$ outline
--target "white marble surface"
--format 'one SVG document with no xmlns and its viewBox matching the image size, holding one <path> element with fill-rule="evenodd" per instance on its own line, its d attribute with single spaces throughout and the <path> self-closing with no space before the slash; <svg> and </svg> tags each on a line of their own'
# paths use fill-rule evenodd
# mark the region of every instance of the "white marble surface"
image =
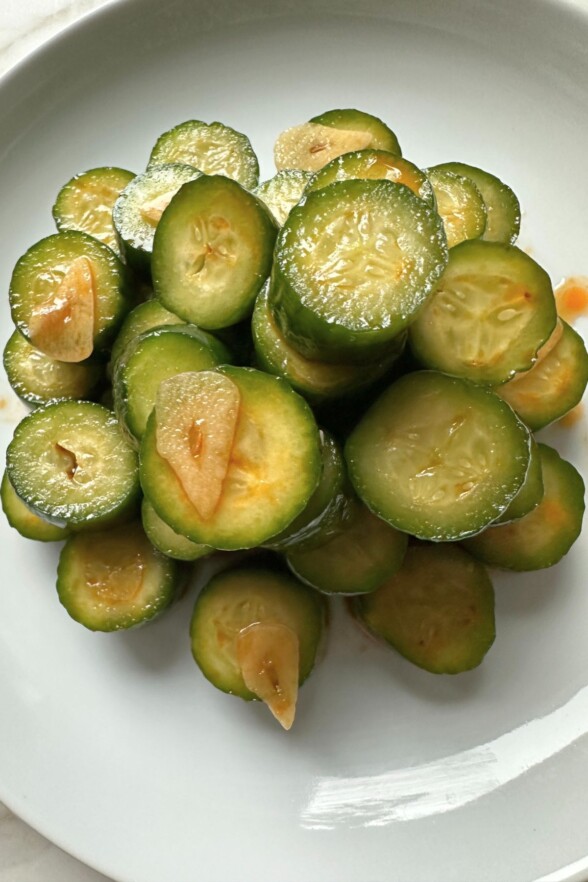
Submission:
<svg viewBox="0 0 588 882">
<path fill-rule="evenodd" d="M 90 869 L 49 842 L 12 814 L 4 805 L 0 802 L 0 882 L 110 882 L 106 877 Z M 0 74 L 5 71 L 50 37 L 84 14 L 106 4 L 110 0 L 4 0 L 0 5 Z"/>
</svg>

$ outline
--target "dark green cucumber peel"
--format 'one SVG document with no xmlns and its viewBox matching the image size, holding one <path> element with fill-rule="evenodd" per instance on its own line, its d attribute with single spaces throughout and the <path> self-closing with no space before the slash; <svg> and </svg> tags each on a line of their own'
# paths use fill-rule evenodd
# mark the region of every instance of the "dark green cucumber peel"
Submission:
<svg viewBox="0 0 588 882">
<path fill-rule="evenodd" d="M 63 527 L 50 523 L 31 511 L 15 492 L 5 471 L 3 475 L 0 490 L 0 497 L 3 511 L 10 526 L 25 538 L 33 540 L 47 542 L 65 540 L 71 531 L 68 527 Z"/>
<path fill-rule="evenodd" d="M 401 566 L 408 543 L 408 536 L 394 529 L 358 502 L 353 500 L 348 516 L 338 532 L 318 547 L 288 550 L 287 563 L 293 573 L 305 583 L 324 593 L 350 595 L 368 593 L 376 589 Z"/>
<path fill-rule="evenodd" d="M 397 138 L 393 131 L 379 118 L 371 114 L 354 109 L 334 109 L 322 113 L 310 119 L 309 122 L 345 130 L 366 132 L 370 134 L 372 139 L 370 144 L 372 148 L 382 150 L 401 155 L 401 149 Z"/>
<path fill-rule="evenodd" d="M 458 546 L 445 545 L 414 545 L 409 547 L 402 567 L 375 592 L 355 599 L 352 608 L 356 617 L 372 634 L 388 643 L 408 660 L 431 673 L 442 674 L 456 674 L 478 667 L 495 640 L 494 593 L 491 581 L 483 565 Z"/>
<path fill-rule="evenodd" d="M 347 439 L 345 452 L 350 478 L 357 493 L 371 510 L 397 528 L 425 540 L 454 541 L 477 532 L 502 515 L 523 485 L 529 465 L 531 438 L 529 431 L 508 406 L 491 392 L 469 382 L 431 371 L 408 374 L 389 387 L 371 407 Z"/>
<path fill-rule="evenodd" d="M 353 180 L 332 184 L 311 194 L 291 212 L 277 239 L 268 301 L 285 338 L 305 356 L 331 362 L 365 363 L 383 357 L 392 341 L 411 322 L 442 274 L 447 262 L 447 246 L 441 220 L 437 213 L 405 187 L 385 180 Z"/>
<path fill-rule="evenodd" d="M 124 435 L 114 414 L 98 404 L 89 402 L 60 401 L 40 407 L 22 420 L 16 428 L 7 451 L 7 472 L 11 483 L 18 495 L 32 511 L 58 525 L 68 525 L 76 529 L 94 529 L 129 518 L 137 510 L 140 494 L 137 455 Z"/>
<path fill-rule="evenodd" d="M 544 495 L 539 505 L 524 517 L 510 523 L 490 527 L 467 541 L 465 545 L 469 552 L 488 565 L 515 571 L 530 571 L 550 567 L 558 562 L 568 553 L 580 534 L 585 506 L 585 486 L 582 478 L 573 465 L 565 460 L 552 448 L 544 444 L 539 444 L 544 486 Z"/>
<path fill-rule="evenodd" d="M 204 176 L 184 185 L 163 213 L 154 237 L 152 261 L 152 272 L 155 295 L 162 305 L 182 318 L 208 330 L 229 327 L 250 315 L 257 295 L 270 272 L 277 227 L 265 205 L 235 182 L 223 176 Z"/>
<path fill-rule="evenodd" d="M 135 522 L 123 526 L 90 534 L 78 533 L 68 539 L 61 553 L 57 575 L 57 590 L 60 601 L 72 618 L 90 630 L 110 632 L 142 625 L 161 614 L 176 599 L 182 580 L 182 571 L 178 563 L 163 555 L 149 543 L 139 523 Z"/>
</svg>

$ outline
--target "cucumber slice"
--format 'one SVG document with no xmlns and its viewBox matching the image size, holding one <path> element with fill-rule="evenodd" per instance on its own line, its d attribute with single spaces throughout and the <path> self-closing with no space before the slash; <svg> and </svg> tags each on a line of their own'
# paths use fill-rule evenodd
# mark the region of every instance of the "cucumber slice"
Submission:
<svg viewBox="0 0 588 882">
<path fill-rule="evenodd" d="M 519 200 L 511 189 L 496 176 L 476 167 L 461 162 L 448 162 L 433 167 L 430 171 L 435 172 L 451 172 L 471 180 L 481 194 L 486 206 L 487 214 L 487 222 L 483 237 L 486 241 L 499 242 L 506 244 L 514 244 L 519 234 L 521 218 L 521 212 Z"/>
<path fill-rule="evenodd" d="M 351 503 L 350 498 L 351 489 L 348 481 L 342 452 L 337 442 L 328 433 L 320 431 L 322 462 L 322 469 L 319 484 L 303 511 L 290 523 L 286 529 L 266 543 L 266 547 L 279 551 L 306 549 L 321 545 L 343 529 L 344 522 L 349 519 Z"/>
<path fill-rule="evenodd" d="M 580 534 L 585 506 L 584 497 L 584 482 L 572 464 L 561 458 L 555 450 L 544 444 L 539 444 L 544 488 L 543 499 L 536 508 L 524 517 L 511 523 L 491 527 L 465 543 L 468 550 L 476 557 L 488 565 L 516 571 L 528 571 L 551 567 L 566 555 Z"/>
<path fill-rule="evenodd" d="M 282 333 L 268 304 L 269 285 L 265 284 L 257 298 L 253 312 L 252 327 L 257 364 L 265 371 L 284 378 L 298 392 L 314 404 L 348 395 L 370 386 L 389 371 L 401 355 L 406 341 L 406 333 L 401 333 L 390 342 L 387 355 L 372 364 L 362 365 L 329 363 L 307 358 L 299 353 L 288 341 Z"/>
<path fill-rule="evenodd" d="M 259 183 L 259 168 L 257 158 L 249 140 L 245 135 L 219 122 L 207 124 L 197 120 L 190 120 L 176 126 L 159 137 L 150 155 L 149 165 L 168 163 L 184 163 L 194 167 L 207 175 L 223 175 L 236 181 L 246 188 L 251 189 Z"/>
<path fill-rule="evenodd" d="M 479 190 L 471 179 L 439 168 L 434 168 L 426 171 L 434 193 L 438 212 L 442 218 L 449 248 L 456 246 L 463 241 L 480 237 L 485 232 L 487 221 L 487 212 L 484 200 Z"/>
<path fill-rule="evenodd" d="M 148 500 L 144 498 L 142 502 L 141 513 L 143 528 L 149 540 L 154 547 L 163 554 L 174 559 L 185 561 L 195 561 L 212 553 L 213 549 L 207 546 L 195 543 L 174 531 L 166 522 L 162 520 Z"/>
<path fill-rule="evenodd" d="M 557 321 L 555 301 L 549 276 L 532 258 L 514 246 L 478 240 L 465 241 L 451 250 L 447 267 L 435 291 L 410 328 L 409 337 L 412 349 L 423 365 L 485 385 L 495 385 L 509 380 L 515 373 L 531 368 L 542 346 L 552 333 Z"/>
<path fill-rule="evenodd" d="M 400 155 L 401 151 L 399 143 L 395 134 L 381 119 L 368 113 L 354 109 L 333 109 L 320 114 L 312 118 L 310 122 L 338 129 L 344 131 L 356 131 L 365 133 L 370 136 L 370 142 L 367 146 L 376 149 L 386 151 Z"/>
<path fill-rule="evenodd" d="M 505 523 L 516 520 L 530 513 L 543 500 L 544 490 L 540 451 L 538 445 L 532 437 L 531 441 L 529 466 L 523 485 L 503 514 L 495 523 Z"/>
<path fill-rule="evenodd" d="M 254 195 L 266 205 L 279 226 L 283 225 L 293 207 L 299 202 L 312 175 L 308 172 L 296 169 L 279 171 L 273 178 L 258 185 L 253 191 Z"/>
<path fill-rule="evenodd" d="M 305 356 L 331 362 L 367 362 L 385 356 L 393 339 L 410 323 L 440 277 L 447 262 L 446 242 L 440 218 L 435 211 L 405 187 L 388 181 L 352 180 L 332 184 L 312 193 L 293 210 L 277 238 L 269 300 L 281 330 L 287 340 Z"/>
<path fill-rule="evenodd" d="M 122 192 L 114 204 L 112 217 L 117 236 L 128 264 L 143 276 L 149 279 L 154 234 L 163 212 L 182 185 L 201 176 L 201 172 L 189 165 L 181 163 L 168 163 L 149 167 L 144 173 L 137 176 Z"/>
<path fill-rule="evenodd" d="M 129 345 L 117 363 L 113 378 L 114 410 L 122 424 L 134 438 L 140 440 L 145 430 L 147 420 L 154 407 L 158 388 L 163 381 L 183 372 L 209 370 L 229 361 L 230 357 L 225 347 L 211 335 L 193 325 L 183 324 L 160 327 L 143 332 Z"/>
<path fill-rule="evenodd" d="M 345 450 L 350 477 L 356 491 L 370 509 L 397 528 L 420 538 L 436 541 L 453 541 L 477 533 L 503 513 L 523 485 L 529 466 L 531 435 L 507 404 L 491 392 L 466 381 L 430 371 L 409 374 L 392 385 L 373 405 L 349 437 Z"/>
<path fill-rule="evenodd" d="M 46 542 L 53 541 L 60 541 L 66 538 L 70 532 L 69 528 L 54 525 L 41 518 L 30 510 L 15 492 L 5 470 L 0 487 L 0 496 L 2 508 L 10 526 L 17 530 L 20 535 L 28 539 Z"/>
<path fill-rule="evenodd" d="M 308 549 L 292 549 L 287 556 L 287 563 L 294 574 L 304 582 L 322 592 L 330 594 L 361 594 L 373 591 L 401 566 L 406 550 L 408 539 L 407 535 L 396 530 L 374 515 L 356 500 L 352 505 L 347 521 L 339 532 L 319 547 Z"/>
<path fill-rule="evenodd" d="M 113 207 L 119 195 L 135 176 L 132 172 L 116 167 L 100 167 L 77 175 L 65 184 L 59 192 L 52 210 L 53 216 L 59 231 L 76 230 L 89 234 L 111 248 L 118 256 L 122 256 L 113 223 Z"/>
<path fill-rule="evenodd" d="M 164 307 L 156 300 L 150 300 L 136 306 L 127 316 L 121 327 L 111 350 L 110 369 L 112 374 L 118 360 L 122 355 L 128 345 L 142 333 L 148 330 L 166 325 L 177 325 L 182 324 L 182 320 Z"/>
<path fill-rule="evenodd" d="M 182 572 L 176 562 L 165 557 L 152 547 L 140 525 L 135 522 L 90 534 L 77 534 L 68 539 L 60 555 L 57 577 L 57 588 L 59 599 L 70 616 L 90 630 L 108 632 L 135 627 L 151 620 L 163 612 L 177 596 Z"/>
<path fill-rule="evenodd" d="M 256 296 L 271 270 L 272 255 L 277 229 L 268 210 L 261 201 L 228 178 L 202 175 L 199 179 L 184 185 L 164 212 L 155 234 L 152 259 L 152 271 L 155 295 L 164 306 L 185 320 L 207 329 L 223 328 L 239 322 L 251 313 Z"/>
<path fill-rule="evenodd" d="M 11 387 L 21 399 L 33 405 L 39 405 L 54 399 L 80 399 L 90 397 L 104 375 L 104 364 L 96 360 L 82 363 L 71 363 L 61 362 L 49 357 L 31 345 L 19 332 L 15 331 L 9 339 L 4 350 L 3 359 L 4 367 Z"/>
<path fill-rule="evenodd" d="M 114 415 L 98 403 L 61 401 L 40 407 L 24 418 L 17 427 L 7 451 L 7 473 L 16 493 L 32 511 L 56 523 L 69 525 L 77 529 L 99 527 L 128 516 L 138 505 L 139 489 L 137 456 L 124 435 Z"/>
<path fill-rule="evenodd" d="M 524 375 L 514 377 L 511 381 L 496 388 L 495 392 L 509 404 L 521 418 L 534 432 L 562 417 L 577 405 L 581 400 L 588 383 L 588 355 L 583 339 L 567 323 L 562 321 L 563 332 L 555 346 Z"/>
<path fill-rule="evenodd" d="M 256 547 L 284 529 L 304 508 L 318 485 L 321 469 L 318 429 L 310 408 L 284 381 L 253 369 L 224 366 L 219 371 L 180 375 L 160 387 L 160 396 L 143 437 L 140 452 L 142 486 L 145 494 L 160 516 L 175 530 L 196 542 L 227 550 Z M 165 439 L 169 440 L 168 433 L 181 440 L 177 449 L 170 451 Z M 186 493 L 194 484 L 197 507 Z"/>
<path fill-rule="evenodd" d="M 94 350 L 100 350 L 109 345 L 131 304 L 124 267 L 112 250 L 84 232 L 68 231 L 49 236 L 34 245 L 18 260 L 11 279 L 9 296 L 13 322 L 30 343 L 50 357 L 64 362 L 79 362 L 88 358 Z"/>
<path fill-rule="evenodd" d="M 252 567 L 222 572 L 211 579 L 197 598 L 190 629 L 193 657 L 205 677 L 218 689 L 246 700 L 263 700 L 285 729 L 290 728 L 294 717 L 298 687 L 307 679 L 313 668 L 326 624 L 326 607 L 324 599 L 286 573 L 266 568 Z"/>
<path fill-rule="evenodd" d="M 451 545 L 425 546 L 418 545 L 409 547 L 402 567 L 374 593 L 354 600 L 354 612 L 358 619 L 371 633 L 385 641 L 415 665 L 435 674 L 456 674 L 478 667 L 495 640 L 494 593 L 491 581 L 484 567 L 462 549 Z"/>
<path fill-rule="evenodd" d="M 426 174 L 411 162 L 396 154 L 380 150 L 365 149 L 354 152 L 350 152 L 338 157 L 327 164 L 311 178 L 306 189 L 307 194 L 335 182 L 358 179 L 382 179 L 406 186 L 434 208 L 435 200 L 432 187 Z"/>
</svg>

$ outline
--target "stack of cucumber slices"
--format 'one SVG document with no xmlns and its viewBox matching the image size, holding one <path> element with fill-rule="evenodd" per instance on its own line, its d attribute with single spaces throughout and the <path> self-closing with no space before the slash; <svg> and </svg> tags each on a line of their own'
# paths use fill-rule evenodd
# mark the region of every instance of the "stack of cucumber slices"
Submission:
<svg viewBox="0 0 588 882">
<path fill-rule="evenodd" d="M 327 595 L 346 595 L 356 622 L 421 668 L 436 673 L 459 673 L 478 666 L 495 639 L 494 592 L 486 566 L 531 571 L 558 563 L 580 534 L 584 507 L 584 483 L 575 468 L 532 434 L 578 405 L 588 381 L 588 355 L 581 337 L 558 316 L 549 275 L 516 244 L 521 212 L 514 192 L 490 172 L 456 161 L 421 169 L 402 156 L 397 137 L 382 120 L 358 110 L 332 110 L 283 132 L 275 144 L 276 176 L 260 184 L 257 158 L 247 137 L 218 122 L 187 121 L 160 136 L 142 173 L 107 166 L 78 174 L 61 188 L 52 211 L 59 231 L 33 245 L 16 263 L 9 291 L 14 330 L 3 355 L 12 389 L 33 408 L 17 427 L 8 449 L 0 498 L 8 521 L 22 536 L 42 541 L 64 541 L 56 579 L 59 599 L 72 618 L 94 631 L 113 631 L 140 625 L 163 613 L 183 591 L 188 566 L 219 560 L 196 600 L 190 631 L 193 656 L 205 677 L 221 691 L 264 702 L 286 730 L 293 724 L 299 687 L 312 671 L 328 619 Z"/>
</svg>

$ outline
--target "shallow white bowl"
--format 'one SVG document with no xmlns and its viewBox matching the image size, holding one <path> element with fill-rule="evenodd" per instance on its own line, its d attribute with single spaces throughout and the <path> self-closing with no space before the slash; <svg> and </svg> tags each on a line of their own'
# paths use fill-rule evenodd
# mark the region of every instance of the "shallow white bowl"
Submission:
<svg viewBox="0 0 588 882">
<path fill-rule="evenodd" d="M 561 565 L 544 573 L 496 577 L 499 638 L 480 670 L 454 678 L 430 676 L 364 638 L 338 608 L 326 659 L 303 689 L 294 731 L 282 733 L 263 708 L 232 700 L 210 688 L 191 661 L 187 631 L 193 594 L 160 621 L 133 634 L 93 635 L 71 622 L 58 603 L 53 586 L 58 550 L 23 541 L 0 521 L 0 798 L 57 844 L 119 881 L 136 882 L 549 882 L 588 878 L 588 824 L 587 820 L 588 732 L 588 551 L 582 538 Z M 249 134 L 262 162 L 262 178 L 272 175 L 271 148 L 277 132 L 328 108 L 356 106 L 382 116 L 396 130 L 406 155 L 422 166 L 455 158 L 489 168 L 514 186 L 525 209 L 521 241 L 557 280 L 586 271 L 586 157 L 588 153 L 588 15 L 572 4 L 542 0 L 318 0 L 216 0 L 126 0 L 94 14 L 37 53 L 0 84 L 1 277 L 6 292 L 12 265 L 33 241 L 53 231 L 50 209 L 58 187 L 77 171 L 109 163 L 140 171 L 159 132 L 187 118 L 219 119 Z M 543 436 L 586 472 L 587 430 L 583 422 L 572 430 L 549 430 Z M 5 446 L 21 411 L 2 380 L 1 440 Z M 10 333 L 6 297 L 0 317 L 4 338 Z"/>
</svg>

